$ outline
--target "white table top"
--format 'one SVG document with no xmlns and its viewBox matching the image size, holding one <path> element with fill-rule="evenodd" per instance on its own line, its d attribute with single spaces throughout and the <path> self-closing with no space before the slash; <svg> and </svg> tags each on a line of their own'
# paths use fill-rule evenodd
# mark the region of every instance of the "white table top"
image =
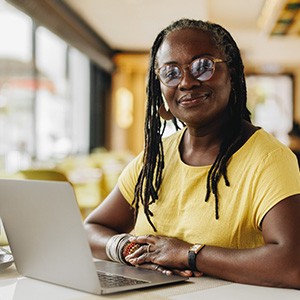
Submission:
<svg viewBox="0 0 300 300">
<path fill-rule="evenodd" d="M 185 299 L 192 300 L 198 300 L 205 296 L 205 300 L 217 300 L 215 299 L 230 300 L 234 299 L 277 300 L 281 299 L 294 300 L 300 300 L 300 290 L 273 288 L 261 287 L 249 285 L 238 284 L 207 277 L 193 278 L 186 282 L 146 289 L 101 296 L 93 295 L 43 282 L 23 277 L 18 274 L 14 265 L 0 272 L 0 300 L 54 300 L 74 300 L 112 299 L 141 300 L 139 299 L 150 300 L 164 300 L 168 299 L 173 300 L 181 300 Z"/>
</svg>

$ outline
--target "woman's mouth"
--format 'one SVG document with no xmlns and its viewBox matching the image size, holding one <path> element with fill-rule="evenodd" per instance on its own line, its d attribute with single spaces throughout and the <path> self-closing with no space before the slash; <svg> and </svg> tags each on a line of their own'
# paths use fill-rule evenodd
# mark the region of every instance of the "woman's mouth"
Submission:
<svg viewBox="0 0 300 300">
<path fill-rule="evenodd" d="M 194 105 L 198 104 L 208 99 L 210 95 L 210 93 L 208 92 L 204 92 L 200 93 L 193 93 L 187 94 L 178 99 L 178 104 L 181 105 L 187 106 Z"/>
</svg>

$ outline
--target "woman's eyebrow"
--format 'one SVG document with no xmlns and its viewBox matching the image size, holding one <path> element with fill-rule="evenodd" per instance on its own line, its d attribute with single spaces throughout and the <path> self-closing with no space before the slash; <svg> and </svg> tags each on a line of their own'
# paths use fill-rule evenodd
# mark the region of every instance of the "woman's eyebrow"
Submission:
<svg viewBox="0 0 300 300">
<path fill-rule="evenodd" d="M 203 57 L 207 57 L 211 58 L 215 57 L 215 56 L 209 53 L 203 53 L 196 55 L 191 58 L 190 62 L 186 63 L 188 64 L 194 61 L 195 59 Z M 183 65 L 181 64 L 180 64 L 176 61 L 166 61 L 168 62 L 164 62 L 161 66 L 175 64 L 176 65 Z M 157 62 L 157 65 L 159 68 L 158 64 Z"/>
<path fill-rule="evenodd" d="M 196 55 L 194 56 L 191 61 L 192 61 L 198 58 L 205 57 L 214 58 L 215 56 L 209 53 L 202 53 L 198 55 Z"/>
</svg>

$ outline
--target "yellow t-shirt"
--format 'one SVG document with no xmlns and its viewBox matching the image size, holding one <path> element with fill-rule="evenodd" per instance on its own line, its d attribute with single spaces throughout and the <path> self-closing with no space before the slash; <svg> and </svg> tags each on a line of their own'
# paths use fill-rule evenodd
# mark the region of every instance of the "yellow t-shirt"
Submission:
<svg viewBox="0 0 300 300">
<path fill-rule="evenodd" d="M 232 157 L 228 165 L 228 178 L 231 186 L 226 186 L 222 177 L 218 185 L 219 197 L 219 220 L 215 219 L 215 200 L 213 195 L 205 202 L 207 176 L 210 166 L 195 167 L 183 163 L 180 157 L 179 146 L 184 130 L 177 132 L 163 141 L 165 164 L 163 172 L 163 178 L 157 201 L 149 207 L 154 214 L 152 220 L 157 230 L 156 234 L 146 219 L 141 203 L 135 228 L 134 234 L 138 235 L 149 234 L 155 234 L 175 237 L 193 243 L 202 243 L 216 246 L 234 248 L 250 248 L 262 245 L 263 241 L 260 225 L 263 218 L 271 208 L 286 197 L 300 193 L 300 179 L 297 158 L 288 147 L 282 144 L 271 135 L 262 129 L 253 134 L 249 139 Z M 118 181 L 119 189 L 127 201 L 131 204 L 133 200 L 135 186 L 142 162 L 142 153 L 129 164 L 122 173 Z"/>
</svg>

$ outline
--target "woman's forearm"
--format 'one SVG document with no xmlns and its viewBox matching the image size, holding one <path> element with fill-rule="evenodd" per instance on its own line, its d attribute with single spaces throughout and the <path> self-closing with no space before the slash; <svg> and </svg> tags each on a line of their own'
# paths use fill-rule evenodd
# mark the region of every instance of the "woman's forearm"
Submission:
<svg viewBox="0 0 300 300">
<path fill-rule="evenodd" d="M 198 270 L 206 274 L 216 277 L 231 281 L 242 283 L 258 285 L 294 288 L 300 288 L 300 260 L 299 255 L 296 249 L 289 249 L 283 245 L 275 244 L 266 244 L 268 245 L 253 249 L 237 250 L 206 246 L 197 256 L 196 264 Z"/>
<path fill-rule="evenodd" d="M 95 258 L 104 259 L 108 259 L 105 248 L 108 241 L 113 235 L 118 234 L 118 232 L 98 224 L 88 223 L 86 223 L 85 226 L 86 232 L 87 230 L 88 239 L 92 252 L 92 253 Z"/>
<path fill-rule="evenodd" d="M 216 247 L 207 245 L 200 250 L 196 257 L 196 269 L 200 272 L 215 277 L 230 281 L 248 284 L 279 287 L 295 288 L 300 289 L 300 248 L 296 240 L 294 243 L 283 241 L 279 243 L 268 243 L 260 247 L 249 249 L 236 249 Z M 188 253 L 189 249 L 192 245 L 178 239 L 161 236 L 145 235 L 131 238 L 131 241 L 145 245 L 144 247 L 140 247 L 138 251 L 128 256 L 127 259 L 132 265 L 140 265 L 151 262 L 170 269 L 178 269 L 185 270 L 190 268 L 188 257 Z"/>
</svg>

